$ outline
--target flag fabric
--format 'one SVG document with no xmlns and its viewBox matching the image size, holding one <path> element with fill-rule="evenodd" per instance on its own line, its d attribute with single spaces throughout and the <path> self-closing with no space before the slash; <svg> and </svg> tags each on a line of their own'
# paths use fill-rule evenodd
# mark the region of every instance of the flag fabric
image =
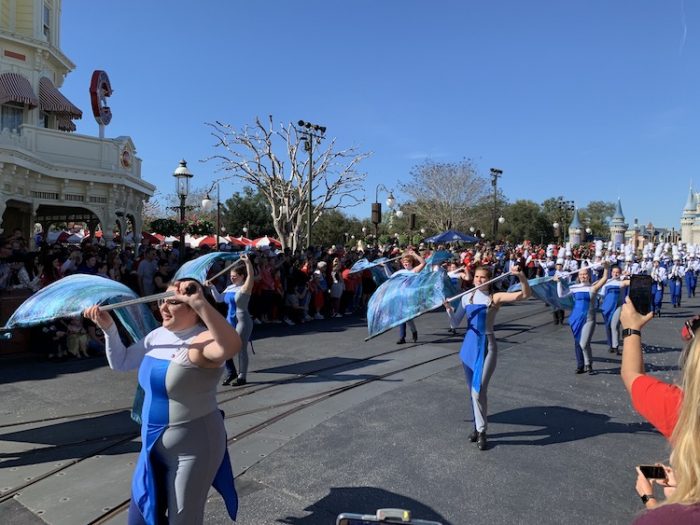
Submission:
<svg viewBox="0 0 700 525">
<path fill-rule="evenodd" d="M 43 288 L 31 296 L 20 305 L 8 320 L 5 327 L 7 329 L 32 326 L 59 319 L 82 315 L 83 310 L 95 304 L 105 305 L 138 298 L 137 294 L 126 286 L 116 281 L 94 275 L 76 274 L 61 279 Z M 134 341 L 139 339 L 158 326 L 156 321 L 146 304 L 137 304 L 114 310 L 117 317 Z"/>
<path fill-rule="evenodd" d="M 553 281 L 551 276 L 546 276 L 528 280 L 533 295 L 540 299 L 557 310 L 571 310 L 573 307 L 573 299 L 571 295 L 561 298 L 558 296 L 557 287 L 557 282 Z M 517 283 L 508 288 L 508 292 L 521 291 L 521 283 Z M 568 290 L 568 282 L 562 279 L 560 281 L 565 290 Z"/>
<path fill-rule="evenodd" d="M 440 265 L 444 262 L 454 259 L 456 255 L 449 251 L 445 250 L 439 250 L 432 253 L 426 260 L 426 268 L 435 265 Z"/>
<path fill-rule="evenodd" d="M 397 271 L 374 292 L 369 301 L 367 311 L 368 330 L 369 334 L 367 340 L 377 336 L 407 321 L 441 306 L 446 297 L 457 295 L 458 291 L 443 269 L 431 272 L 415 272 L 404 270 Z"/>
<path fill-rule="evenodd" d="M 203 284 L 207 277 L 208 273 L 215 262 L 219 260 L 228 261 L 233 261 L 239 258 L 242 253 L 247 253 L 247 251 L 234 253 L 230 252 L 214 252 L 206 254 L 184 263 L 178 270 L 173 277 L 172 281 L 188 278 L 194 279 Z"/>
<path fill-rule="evenodd" d="M 83 274 L 75 274 L 58 280 L 35 293 L 21 304 L 6 323 L 5 329 L 32 326 L 60 319 L 82 315 L 83 310 L 96 304 L 105 305 L 138 298 L 135 292 L 119 282 L 98 276 Z M 158 327 L 158 323 L 145 303 L 140 303 L 113 310 L 116 317 L 128 334 L 132 343 L 142 339 L 151 331 Z M 142 388 L 138 385 L 131 412 L 132 419 L 140 424 L 144 393 Z"/>
</svg>

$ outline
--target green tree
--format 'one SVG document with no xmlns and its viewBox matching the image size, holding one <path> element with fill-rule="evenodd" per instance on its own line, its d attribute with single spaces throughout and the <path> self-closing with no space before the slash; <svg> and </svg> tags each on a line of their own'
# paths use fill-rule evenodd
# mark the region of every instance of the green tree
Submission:
<svg viewBox="0 0 700 525">
<path fill-rule="evenodd" d="M 542 243 L 551 241 L 554 235 L 552 226 L 542 207 L 537 203 L 530 200 L 517 200 L 505 208 L 503 215 L 505 219 L 504 224 L 499 226 L 500 237 L 505 238 L 512 242 L 521 242 L 528 239 L 534 243 Z"/>
<path fill-rule="evenodd" d="M 246 186 L 241 193 L 236 192 L 223 204 L 221 212 L 221 224 L 226 227 L 229 234 L 237 236 L 243 235 L 243 227 L 249 228 L 245 236 L 249 238 L 255 238 L 267 235 L 277 237 L 271 214 L 270 207 L 265 196 L 260 192 Z"/>
<path fill-rule="evenodd" d="M 316 244 L 328 247 L 332 245 L 340 246 L 343 245 L 347 246 L 352 245 L 362 237 L 361 229 L 363 225 L 362 220 L 348 216 L 339 210 L 333 209 L 323 212 L 314 226 L 314 230 L 313 234 Z M 355 235 L 355 239 L 351 238 Z"/>
<path fill-rule="evenodd" d="M 603 201 L 590 201 L 586 207 L 580 210 L 580 216 L 586 227 L 590 227 L 592 231 L 591 236 L 608 239 L 610 235 L 608 220 L 614 214 L 616 207 L 616 203 Z"/>
</svg>

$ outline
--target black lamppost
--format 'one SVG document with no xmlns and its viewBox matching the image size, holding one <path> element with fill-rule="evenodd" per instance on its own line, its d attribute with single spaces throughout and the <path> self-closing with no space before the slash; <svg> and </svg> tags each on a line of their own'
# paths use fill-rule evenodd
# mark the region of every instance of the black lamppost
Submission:
<svg viewBox="0 0 700 525">
<path fill-rule="evenodd" d="M 572 200 L 564 200 L 562 196 L 558 196 L 556 204 L 558 212 L 558 221 L 555 221 L 552 226 L 558 233 L 558 244 L 562 245 L 562 231 L 567 225 L 569 212 L 573 212 L 575 208 L 574 201 Z M 564 235 L 564 242 L 566 239 Z"/>
<path fill-rule="evenodd" d="M 493 236 L 494 242 L 496 241 L 498 232 L 498 223 L 499 225 L 498 216 L 497 189 L 498 178 L 504 174 L 502 170 L 494 168 L 490 169 L 492 188 L 493 186 Z"/>
<path fill-rule="evenodd" d="M 375 192 L 375 201 L 372 205 L 372 212 L 371 221 L 375 227 L 375 243 L 378 243 L 378 228 L 382 219 L 381 212 L 382 214 L 381 204 L 378 200 L 378 194 L 380 189 L 388 193 L 386 201 L 387 206 L 392 209 L 396 201 L 391 190 L 387 189 L 383 184 L 377 184 Z"/>
<path fill-rule="evenodd" d="M 217 192 L 216 209 L 216 221 L 215 244 L 215 250 L 219 251 L 221 227 L 221 215 L 220 211 L 221 207 L 220 196 L 220 181 L 218 180 L 213 183 L 211 188 L 206 193 L 206 197 L 202 201 L 201 206 L 203 211 L 206 213 L 210 212 L 214 208 L 214 203 L 210 197 L 210 193 L 215 185 Z"/>
<path fill-rule="evenodd" d="M 300 128 L 295 128 L 302 138 L 304 142 L 304 147 L 309 156 L 309 170 L 308 193 L 307 226 L 307 239 L 306 248 L 310 248 L 311 242 L 312 216 L 313 201 L 312 197 L 313 177 L 313 150 L 314 142 L 319 145 L 324 136 L 326 131 L 326 127 L 301 120 L 297 123 Z"/>
<path fill-rule="evenodd" d="M 173 175 L 176 179 L 177 193 L 180 199 L 180 205 L 174 208 L 179 209 L 180 215 L 180 242 L 179 263 L 180 267 L 184 263 L 185 257 L 185 213 L 190 207 L 186 206 L 186 199 L 189 193 L 189 181 L 194 175 L 188 170 L 186 161 L 183 158 L 180 162 Z"/>
</svg>

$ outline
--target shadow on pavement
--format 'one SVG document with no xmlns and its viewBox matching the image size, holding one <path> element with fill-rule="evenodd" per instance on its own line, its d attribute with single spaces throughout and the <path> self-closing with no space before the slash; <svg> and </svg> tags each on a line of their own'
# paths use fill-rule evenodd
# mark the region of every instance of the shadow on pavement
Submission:
<svg viewBox="0 0 700 525">
<path fill-rule="evenodd" d="M 414 499 L 379 488 L 371 487 L 332 487 L 328 495 L 305 509 L 313 514 L 301 518 L 289 517 L 278 520 L 276 522 L 291 525 L 326 525 L 334 523 L 337 516 L 342 513 L 365 514 L 375 515 L 377 509 L 384 508 L 396 508 L 410 510 L 413 519 L 419 519 L 436 521 L 446 525 L 452 525 L 445 518 L 428 506 Z"/>
<path fill-rule="evenodd" d="M 537 406 L 520 408 L 502 412 L 489 416 L 489 423 L 496 423 L 529 427 L 538 427 L 532 429 L 498 433 L 488 433 L 490 447 L 514 445 L 528 445 L 542 446 L 581 440 L 604 434 L 630 434 L 656 432 L 649 423 L 636 423 L 628 424 L 611 422 L 608 415 L 558 406 Z"/>
</svg>

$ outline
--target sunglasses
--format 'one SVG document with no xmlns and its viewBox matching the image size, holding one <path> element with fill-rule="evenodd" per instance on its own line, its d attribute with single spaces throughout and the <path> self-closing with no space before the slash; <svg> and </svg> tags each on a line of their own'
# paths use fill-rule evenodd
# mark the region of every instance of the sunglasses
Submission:
<svg viewBox="0 0 700 525">
<path fill-rule="evenodd" d="M 178 306 L 183 304 L 183 301 L 178 300 L 174 299 L 160 299 L 157 301 L 158 307 L 162 307 L 165 303 L 169 306 Z"/>
</svg>

